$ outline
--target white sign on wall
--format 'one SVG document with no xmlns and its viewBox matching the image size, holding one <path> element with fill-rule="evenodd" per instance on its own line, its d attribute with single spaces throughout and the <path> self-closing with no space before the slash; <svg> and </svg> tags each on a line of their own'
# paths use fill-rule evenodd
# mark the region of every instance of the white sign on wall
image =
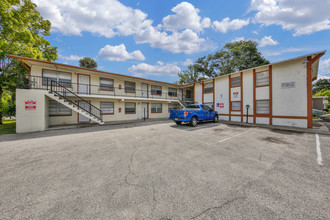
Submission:
<svg viewBox="0 0 330 220">
<path fill-rule="evenodd" d="M 293 82 L 287 82 L 281 83 L 281 89 L 295 88 L 295 81 L 291 81 Z"/>
</svg>

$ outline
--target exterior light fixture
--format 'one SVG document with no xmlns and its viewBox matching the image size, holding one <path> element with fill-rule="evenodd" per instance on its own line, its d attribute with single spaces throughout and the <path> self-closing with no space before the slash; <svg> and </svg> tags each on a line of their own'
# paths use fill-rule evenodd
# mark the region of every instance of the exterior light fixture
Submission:
<svg viewBox="0 0 330 220">
<path fill-rule="evenodd" d="M 306 64 L 310 62 L 305 58 L 303 62 L 303 64 Z"/>
<path fill-rule="evenodd" d="M 246 107 L 247 110 L 246 123 L 248 123 L 248 110 L 250 107 L 251 106 L 247 104 Z"/>
</svg>

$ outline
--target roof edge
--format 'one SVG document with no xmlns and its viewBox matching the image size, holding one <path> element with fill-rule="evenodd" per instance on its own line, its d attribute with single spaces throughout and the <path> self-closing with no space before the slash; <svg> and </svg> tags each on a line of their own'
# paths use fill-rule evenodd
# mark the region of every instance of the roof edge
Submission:
<svg viewBox="0 0 330 220">
<path fill-rule="evenodd" d="M 53 62 L 40 60 L 31 58 L 24 57 L 13 55 L 8 55 L 8 57 L 17 59 L 22 60 L 32 61 L 37 62 L 48 64 L 56 65 L 70 68 L 79 69 L 87 71 L 102 73 L 108 74 L 116 76 L 125 77 L 133 79 L 144 80 L 146 81 L 170 85 L 180 87 L 185 86 L 190 84 L 188 84 L 183 85 L 172 83 L 148 79 L 137 77 L 121 74 L 103 71 L 99 70 L 95 70 L 82 67 L 79 67 L 71 65 Z"/>
</svg>

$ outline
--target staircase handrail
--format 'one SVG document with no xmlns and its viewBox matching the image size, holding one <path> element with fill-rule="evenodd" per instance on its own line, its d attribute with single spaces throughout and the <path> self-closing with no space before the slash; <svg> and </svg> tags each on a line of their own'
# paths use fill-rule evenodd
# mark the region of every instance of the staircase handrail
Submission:
<svg viewBox="0 0 330 220">
<path fill-rule="evenodd" d="M 102 111 L 98 108 L 90 103 L 86 100 L 76 94 L 63 86 L 59 83 L 57 81 L 51 80 L 51 86 L 50 90 L 51 92 L 56 94 L 63 98 L 67 101 L 78 107 L 78 109 L 82 109 L 95 117 L 101 120 L 102 122 L 102 117 L 101 113 Z M 66 97 L 66 93 L 68 93 L 74 95 L 78 100 L 83 101 L 89 105 L 90 105 L 91 109 L 93 108 L 100 112 L 100 117 L 91 112 L 92 110 L 89 111 L 83 108 L 82 108 L 77 104 Z M 66 92 L 63 92 L 65 95 L 60 94 L 57 90 L 53 89 L 55 88 L 61 88 L 61 89 Z M 48 79 L 46 80 L 48 81 Z M 48 82 L 46 83 L 48 84 Z"/>
</svg>

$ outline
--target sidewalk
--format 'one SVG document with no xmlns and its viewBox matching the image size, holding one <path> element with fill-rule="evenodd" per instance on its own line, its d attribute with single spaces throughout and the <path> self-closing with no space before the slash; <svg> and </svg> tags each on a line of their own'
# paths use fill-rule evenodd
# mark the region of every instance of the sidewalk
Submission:
<svg viewBox="0 0 330 220">
<path fill-rule="evenodd" d="M 239 122 L 228 121 L 220 120 L 220 123 L 231 125 L 241 126 L 246 127 L 254 127 L 267 128 L 273 130 L 278 130 L 295 132 L 302 133 L 310 133 L 317 134 L 330 135 L 330 133 L 329 129 L 323 121 L 319 119 L 315 119 L 317 120 L 313 120 L 313 128 L 309 129 L 310 128 L 303 128 L 284 126 L 273 125 L 257 124 L 250 124 Z"/>
</svg>

